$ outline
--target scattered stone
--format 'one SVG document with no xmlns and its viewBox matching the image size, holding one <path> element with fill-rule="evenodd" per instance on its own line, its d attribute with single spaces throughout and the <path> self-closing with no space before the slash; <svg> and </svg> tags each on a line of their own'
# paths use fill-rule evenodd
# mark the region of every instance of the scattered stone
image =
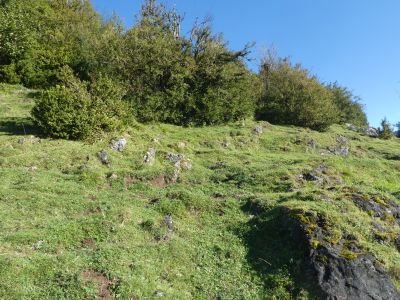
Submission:
<svg viewBox="0 0 400 300">
<path fill-rule="evenodd" d="M 21 138 L 18 140 L 18 144 L 22 144 L 21 145 L 25 143 L 25 138 Z"/>
<path fill-rule="evenodd" d="M 400 234 L 395 240 L 394 244 L 395 244 L 396 249 L 400 252 Z"/>
<path fill-rule="evenodd" d="M 183 149 L 187 147 L 185 146 L 187 146 L 185 142 L 179 142 L 178 141 L 177 146 L 179 149 Z"/>
<path fill-rule="evenodd" d="M 176 169 L 179 170 L 191 170 L 193 166 L 192 167 L 192 163 L 191 159 L 187 158 L 182 154 L 167 153 L 166 159 L 174 163 Z"/>
<path fill-rule="evenodd" d="M 319 299 L 344 299 L 348 300 L 369 299 L 383 300 L 400 299 L 400 295 L 387 272 L 383 268 L 371 253 L 364 253 L 354 237 L 346 235 L 333 245 L 325 240 L 329 235 L 329 225 L 323 215 L 313 212 L 295 211 L 287 209 L 284 214 L 283 219 L 284 225 L 288 227 L 291 233 L 292 238 L 297 241 L 300 247 L 305 247 L 309 254 L 306 259 L 306 267 L 303 274 L 310 277 L 315 284 L 317 294 Z"/>
<path fill-rule="evenodd" d="M 127 143 L 126 139 L 122 138 L 122 139 L 117 140 L 119 141 L 114 142 L 111 148 L 115 151 L 122 152 L 124 149 Z"/>
<path fill-rule="evenodd" d="M 327 149 L 331 152 L 331 153 L 340 156 L 348 156 L 350 151 L 350 148 L 346 146 L 332 146 Z"/>
<path fill-rule="evenodd" d="M 348 130 L 356 132 L 358 131 L 358 129 L 355 125 L 347 123 L 346 126 Z"/>
<path fill-rule="evenodd" d="M 227 141 L 223 141 L 222 143 L 222 147 L 226 149 L 230 147 L 230 143 Z"/>
<path fill-rule="evenodd" d="M 317 147 L 317 142 L 313 139 L 312 139 L 308 142 L 308 146 L 312 148 L 312 149 L 316 149 Z"/>
<path fill-rule="evenodd" d="M 156 149 L 154 148 L 149 148 L 144 157 L 144 162 L 149 165 L 153 165 L 155 161 L 156 151 Z"/>
<path fill-rule="evenodd" d="M 187 158 L 184 158 L 184 159 L 177 161 L 175 164 L 176 169 L 180 170 L 184 170 L 186 171 L 191 170 L 193 166 L 191 160 Z"/>
<path fill-rule="evenodd" d="M 353 202 L 362 210 L 374 217 L 381 218 L 385 218 L 389 216 L 393 217 L 396 222 L 400 225 L 400 205 L 396 204 L 393 200 L 387 200 L 377 199 L 373 197 L 365 197 L 359 194 L 353 194 L 352 197 Z"/>
<path fill-rule="evenodd" d="M 170 184 L 175 183 L 177 182 L 179 178 L 180 170 L 178 169 L 174 169 L 173 173 L 168 174 L 164 177 L 165 179 L 165 181 L 167 185 Z"/>
<path fill-rule="evenodd" d="M 347 138 L 344 136 L 339 135 L 336 139 L 336 141 L 340 144 L 347 144 L 348 142 L 348 138 Z"/>
<path fill-rule="evenodd" d="M 28 168 L 28 172 L 29 171 L 33 172 L 38 170 L 38 167 L 36 166 L 32 166 Z"/>
<path fill-rule="evenodd" d="M 370 137 L 376 138 L 379 137 L 379 133 L 378 130 L 372 127 L 368 127 L 363 130 L 364 134 Z"/>
<path fill-rule="evenodd" d="M 306 181 L 312 181 L 316 183 L 318 185 L 322 185 L 324 182 L 324 178 L 318 176 L 313 172 L 309 172 L 304 174 L 299 175 L 299 178 Z"/>
<path fill-rule="evenodd" d="M 98 156 L 102 164 L 107 165 L 111 162 L 109 162 L 108 153 L 104 150 L 102 150 L 102 151 L 98 153 Z"/>
<path fill-rule="evenodd" d="M 173 223 L 172 216 L 170 215 L 166 215 L 164 219 L 164 223 L 168 228 L 169 231 L 173 231 L 174 227 L 173 229 Z"/>
<path fill-rule="evenodd" d="M 253 130 L 254 133 L 260 135 L 263 133 L 263 127 L 261 125 L 257 125 L 259 126 L 256 126 Z"/>
<path fill-rule="evenodd" d="M 37 250 L 41 248 L 44 243 L 44 240 L 40 240 L 32 245 L 33 250 Z"/>
<path fill-rule="evenodd" d="M 167 153 L 169 154 L 166 155 L 166 159 L 174 163 L 175 163 L 185 158 L 186 157 L 182 154 Z"/>
<path fill-rule="evenodd" d="M 161 291 L 155 291 L 154 293 L 154 297 L 164 297 L 165 293 Z"/>
<path fill-rule="evenodd" d="M 161 135 L 157 135 L 157 136 L 152 139 L 152 140 L 154 143 L 158 143 L 162 140 L 162 136 Z"/>
<path fill-rule="evenodd" d="M 114 173 L 110 174 L 109 174 L 107 178 L 110 180 L 117 180 L 118 179 L 118 175 Z"/>
</svg>

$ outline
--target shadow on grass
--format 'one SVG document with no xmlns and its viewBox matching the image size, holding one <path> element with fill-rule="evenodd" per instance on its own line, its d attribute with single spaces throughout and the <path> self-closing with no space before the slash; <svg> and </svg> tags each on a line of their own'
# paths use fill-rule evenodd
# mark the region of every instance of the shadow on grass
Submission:
<svg viewBox="0 0 400 300">
<path fill-rule="evenodd" d="M 293 234 L 284 224 L 286 223 L 283 219 L 283 209 L 278 207 L 268 210 L 261 214 L 258 208 L 256 215 L 247 225 L 245 230 L 239 229 L 241 237 L 248 248 L 247 260 L 251 266 L 263 280 L 266 294 L 267 297 L 280 299 L 285 298 L 298 299 L 305 295 L 313 299 L 315 298 L 311 283 L 305 274 L 305 259 L 308 254 L 308 250 Z M 254 206 L 249 211 L 249 205 L 247 202 L 242 208 L 244 212 L 254 214 Z"/>
<path fill-rule="evenodd" d="M 35 126 L 34 127 L 33 121 L 29 118 L 12 117 L 10 118 L 1 118 L 0 121 L 0 133 L 3 133 L 7 135 L 38 135 L 40 134 L 40 130 Z"/>
</svg>

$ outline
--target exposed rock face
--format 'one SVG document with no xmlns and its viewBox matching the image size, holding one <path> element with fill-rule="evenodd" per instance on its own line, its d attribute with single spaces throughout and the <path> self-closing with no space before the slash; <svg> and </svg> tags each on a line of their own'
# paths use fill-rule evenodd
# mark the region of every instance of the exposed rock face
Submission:
<svg viewBox="0 0 400 300">
<path fill-rule="evenodd" d="M 354 259 L 350 259 L 342 257 L 335 251 L 331 248 L 320 247 L 311 254 L 311 266 L 316 272 L 318 283 L 323 299 L 345 299 L 349 300 L 354 299 L 385 299 L 389 300 L 396 299 L 400 299 L 400 295 L 392 283 L 390 278 L 386 272 L 376 260 L 373 256 L 369 254 L 361 255 Z M 324 261 L 318 261 L 322 256 Z"/>
<path fill-rule="evenodd" d="M 357 194 L 353 194 L 352 197 L 353 202 L 361 209 L 371 214 L 375 217 L 382 218 L 386 215 L 391 215 L 396 221 L 400 226 L 400 205 L 396 204 L 394 201 L 390 200 L 375 199 L 374 197 L 370 197 L 366 198 L 361 195 Z"/>
<path fill-rule="evenodd" d="M 117 140 L 119 141 L 114 142 L 111 148 L 115 151 L 122 152 L 124 149 L 127 143 L 126 139 L 122 138 L 122 139 Z"/>
<path fill-rule="evenodd" d="M 294 239 L 299 241 L 301 245 L 307 247 L 309 251 L 309 255 L 306 260 L 307 271 L 306 274 L 311 276 L 316 288 L 316 292 L 321 299 L 340 300 L 356 300 L 363 299 L 386 300 L 400 299 L 400 295 L 389 276 L 379 263 L 371 254 L 363 252 L 360 246 L 357 245 L 356 238 L 351 234 L 343 236 L 340 241 L 334 244 L 329 243 L 329 225 L 323 216 L 314 212 L 306 212 L 292 211 L 287 209 L 284 214 L 284 225 L 288 226 Z"/>
<path fill-rule="evenodd" d="M 370 137 L 374 137 L 375 138 L 379 136 L 378 130 L 372 127 L 368 127 L 363 130 L 364 134 Z"/>
<path fill-rule="evenodd" d="M 153 165 L 155 161 L 156 151 L 156 149 L 154 148 L 149 148 L 144 157 L 144 161 L 146 164 Z"/>
</svg>

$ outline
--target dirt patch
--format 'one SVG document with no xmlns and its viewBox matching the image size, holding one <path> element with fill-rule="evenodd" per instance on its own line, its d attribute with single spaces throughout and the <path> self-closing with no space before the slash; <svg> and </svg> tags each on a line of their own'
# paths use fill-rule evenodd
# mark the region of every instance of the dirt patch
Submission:
<svg viewBox="0 0 400 300">
<path fill-rule="evenodd" d="M 126 189 L 128 189 L 134 184 L 138 181 L 136 178 L 129 176 L 125 176 L 124 179 L 124 185 Z"/>
<path fill-rule="evenodd" d="M 98 295 L 100 299 L 105 300 L 111 300 L 113 299 L 111 290 L 110 289 L 112 282 L 106 276 L 99 272 L 91 270 L 87 270 L 82 273 L 82 276 L 84 283 L 93 283 L 97 285 Z"/>
<path fill-rule="evenodd" d="M 88 238 L 83 240 L 82 240 L 81 244 L 83 248 L 85 248 L 95 250 L 96 248 L 96 244 L 94 239 Z"/>
<path fill-rule="evenodd" d="M 168 186 L 168 184 L 164 175 L 161 175 L 147 182 L 151 185 L 154 186 L 161 188 L 164 188 Z"/>
</svg>

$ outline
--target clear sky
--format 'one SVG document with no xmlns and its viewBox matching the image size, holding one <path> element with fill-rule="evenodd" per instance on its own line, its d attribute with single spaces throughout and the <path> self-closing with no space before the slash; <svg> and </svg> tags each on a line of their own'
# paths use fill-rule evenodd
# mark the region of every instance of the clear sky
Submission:
<svg viewBox="0 0 400 300">
<path fill-rule="evenodd" d="M 277 50 L 280 56 L 290 56 L 293 62 L 299 62 L 314 73 L 324 82 L 332 82 L 336 81 L 340 84 L 349 87 L 354 93 L 362 98 L 371 125 L 376 126 L 385 115 L 392 124 L 400 121 L 400 0 L 249 0 L 245 1 L 225 0 L 165 0 L 164 3 L 171 7 L 176 4 L 177 10 L 185 16 L 183 33 L 188 32 L 195 19 L 212 16 L 214 32 L 222 32 L 232 49 L 238 49 L 250 42 L 257 42 L 252 54 L 255 59 L 260 59 L 264 48 L 272 46 Z M 134 22 L 142 1 L 138 0 L 91 0 L 97 10 L 108 18 L 114 12 L 121 17 L 127 27 L 131 26 Z M 252 62 L 249 67 L 257 71 L 257 62 Z"/>
</svg>

